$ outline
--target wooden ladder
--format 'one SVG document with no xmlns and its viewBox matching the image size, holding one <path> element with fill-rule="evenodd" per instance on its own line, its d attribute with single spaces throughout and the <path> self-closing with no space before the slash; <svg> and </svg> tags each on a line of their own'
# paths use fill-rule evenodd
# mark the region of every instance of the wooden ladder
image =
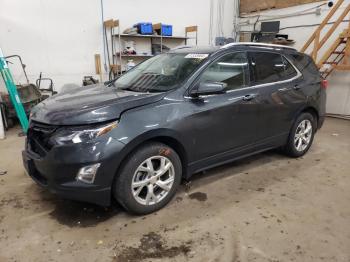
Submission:
<svg viewBox="0 0 350 262">
<path fill-rule="evenodd" d="M 324 36 L 320 39 L 321 33 L 322 31 L 329 22 L 341 5 L 343 4 L 344 0 L 338 0 L 337 2 L 319 26 L 305 44 L 300 51 L 305 52 L 310 46 L 313 42 L 313 48 L 310 54 L 311 55 L 320 71 L 322 76 L 326 78 L 335 70 L 350 70 L 350 22 L 348 28 L 344 30 L 324 53 L 318 61 L 318 56 L 321 49 L 329 39 L 350 11 L 350 4 L 347 5 L 343 11 L 335 21 L 328 31 L 324 32 Z"/>
<path fill-rule="evenodd" d="M 350 70 L 350 65 L 349 61 L 350 49 L 349 50 L 350 45 L 350 41 L 349 28 L 341 34 L 323 56 L 317 64 L 318 68 L 320 68 L 321 75 L 326 78 L 332 73 L 334 69 L 339 70 Z"/>
</svg>

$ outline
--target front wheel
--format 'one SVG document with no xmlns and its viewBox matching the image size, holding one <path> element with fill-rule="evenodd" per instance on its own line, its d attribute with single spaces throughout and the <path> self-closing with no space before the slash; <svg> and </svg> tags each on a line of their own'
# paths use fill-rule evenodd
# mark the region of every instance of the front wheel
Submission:
<svg viewBox="0 0 350 262">
<path fill-rule="evenodd" d="M 182 167 L 180 159 L 176 152 L 171 148 L 166 145 L 159 143 L 148 143 L 134 151 L 126 160 L 117 177 L 114 186 L 114 194 L 118 202 L 126 209 L 130 212 L 137 214 L 147 214 L 160 209 L 166 205 L 172 198 L 175 194 L 178 187 L 181 181 L 182 171 Z"/>
<path fill-rule="evenodd" d="M 287 143 L 285 147 L 285 151 L 289 156 L 294 157 L 299 157 L 304 155 L 310 148 L 313 141 L 314 135 L 316 128 L 316 121 L 311 113 L 302 113 L 296 120 L 292 127 Z"/>
</svg>

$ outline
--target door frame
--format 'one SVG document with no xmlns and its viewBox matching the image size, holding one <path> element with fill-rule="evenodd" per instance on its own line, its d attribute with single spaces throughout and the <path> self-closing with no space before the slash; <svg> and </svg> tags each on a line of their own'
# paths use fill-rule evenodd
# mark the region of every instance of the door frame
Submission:
<svg viewBox="0 0 350 262">
<path fill-rule="evenodd" d="M 248 52 L 247 50 L 230 50 L 232 51 L 227 51 L 219 55 L 212 60 L 207 63 L 199 69 L 196 73 L 197 75 L 195 79 L 193 80 L 184 93 L 184 98 L 191 99 L 195 99 L 189 95 L 191 91 L 195 87 L 203 73 L 206 69 L 214 63 L 216 62 L 224 56 L 231 54 L 238 53 L 245 53 L 247 58 L 248 64 L 248 74 L 249 78 L 245 87 L 235 89 L 226 91 L 224 92 L 227 93 L 238 90 L 246 89 L 250 87 L 252 83 L 251 78 L 251 71 L 252 73 L 250 66 L 251 66 L 249 61 Z M 207 97 L 205 96 L 199 96 L 202 97 Z M 194 98 L 197 99 L 199 98 Z"/>
</svg>

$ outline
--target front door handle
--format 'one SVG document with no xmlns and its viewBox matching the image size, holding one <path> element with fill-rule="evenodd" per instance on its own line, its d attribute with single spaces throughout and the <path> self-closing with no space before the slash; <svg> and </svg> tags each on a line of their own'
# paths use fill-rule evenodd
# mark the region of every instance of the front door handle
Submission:
<svg viewBox="0 0 350 262">
<path fill-rule="evenodd" d="M 248 94 L 244 96 L 243 97 L 244 102 L 245 101 L 249 101 L 256 98 L 258 95 L 259 94 Z"/>
</svg>

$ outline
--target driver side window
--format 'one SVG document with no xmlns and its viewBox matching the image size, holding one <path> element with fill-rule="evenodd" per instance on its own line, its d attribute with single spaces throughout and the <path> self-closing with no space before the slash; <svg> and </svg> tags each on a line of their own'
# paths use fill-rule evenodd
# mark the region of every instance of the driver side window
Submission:
<svg viewBox="0 0 350 262">
<path fill-rule="evenodd" d="M 245 52 L 237 52 L 225 55 L 214 62 L 204 71 L 200 78 L 200 82 L 220 82 L 228 84 L 226 90 L 232 90 L 244 87 L 248 85 L 249 81 L 249 75 L 248 60 Z"/>
</svg>

